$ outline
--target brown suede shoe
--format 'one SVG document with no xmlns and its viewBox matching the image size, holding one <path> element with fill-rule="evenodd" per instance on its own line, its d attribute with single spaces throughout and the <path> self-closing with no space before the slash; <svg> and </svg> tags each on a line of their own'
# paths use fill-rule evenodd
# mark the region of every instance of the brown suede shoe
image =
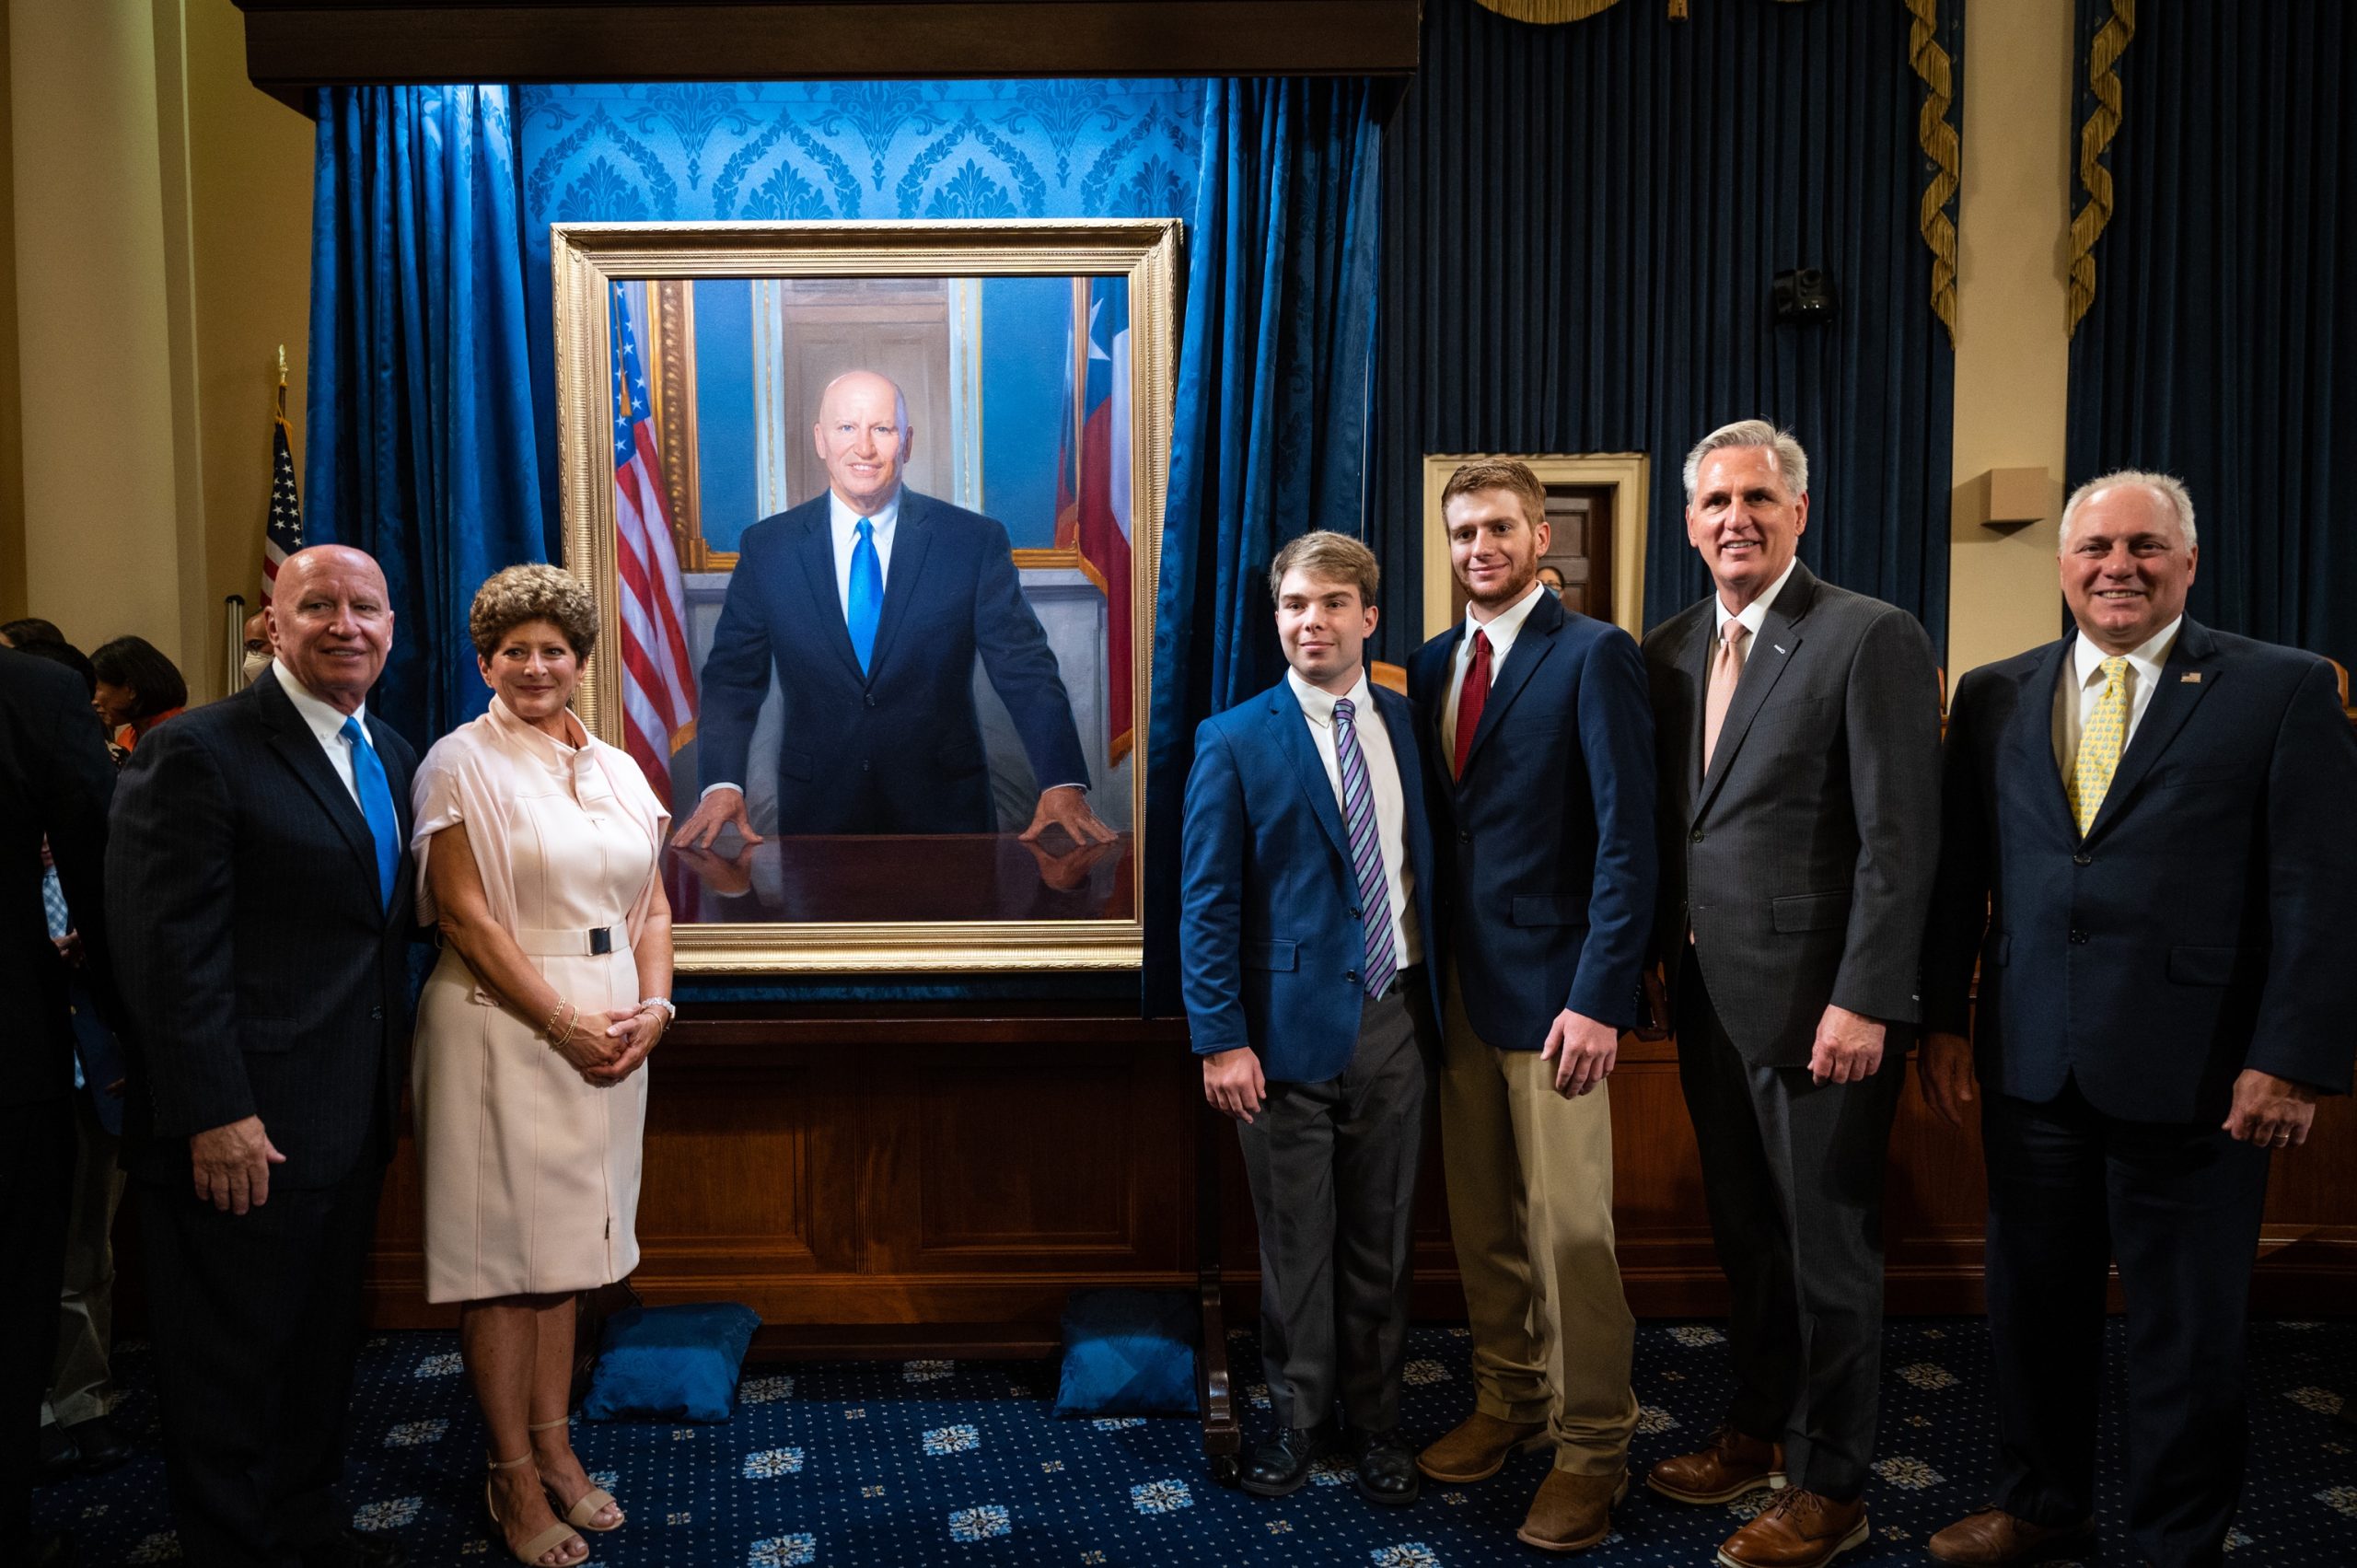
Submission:
<svg viewBox="0 0 2357 1568">
<path fill-rule="evenodd" d="M 1865 1542 L 1871 1534 L 1862 1499 L 1844 1504 L 1796 1487 L 1781 1491 L 1758 1516 L 1722 1544 L 1717 1560 L 1725 1568 L 1821 1568 L 1842 1552 Z"/>
<path fill-rule="evenodd" d="M 1567 1553 L 1583 1551 L 1600 1543 L 1610 1531 L 1609 1507 L 1626 1498 L 1629 1483 L 1625 1469 L 1603 1476 L 1585 1476 L 1552 1468 L 1534 1497 L 1517 1539 L 1526 1544 L 1551 1552 Z"/>
<path fill-rule="evenodd" d="M 1786 1483 L 1782 1446 L 1755 1439 L 1724 1423 L 1714 1431 L 1708 1447 L 1656 1463 L 1645 1480 L 1651 1489 L 1676 1501 L 1695 1504 L 1723 1504 L 1761 1487 L 1782 1487 Z"/>
<path fill-rule="evenodd" d="M 1466 1484 L 1496 1476 L 1510 1455 L 1547 1446 L 1550 1441 L 1546 1423 L 1513 1423 L 1477 1410 L 1455 1429 L 1422 1451 L 1417 1462 L 1419 1469 L 1431 1480 L 1446 1484 Z"/>
<path fill-rule="evenodd" d="M 1932 1536 L 1925 1548 L 1932 1557 L 1945 1562 L 1973 1565 L 1996 1565 L 2036 1562 L 2061 1550 L 2085 1545 L 2094 1536 L 2095 1525 L 2092 1518 L 2070 1526 L 2044 1526 L 1994 1508 L 1969 1516 Z"/>
</svg>

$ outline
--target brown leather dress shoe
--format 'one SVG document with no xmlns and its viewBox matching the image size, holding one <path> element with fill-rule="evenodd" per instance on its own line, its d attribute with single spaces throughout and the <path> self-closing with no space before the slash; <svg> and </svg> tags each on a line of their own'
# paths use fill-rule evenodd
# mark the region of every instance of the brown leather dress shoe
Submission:
<svg viewBox="0 0 2357 1568">
<path fill-rule="evenodd" d="M 1871 1534 L 1862 1499 L 1842 1503 L 1802 1489 L 1789 1488 L 1778 1493 L 1759 1515 L 1727 1539 L 1717 1553 L 1723 1568 L 1821 1568 L 1840 1553 L 1865 1542 Z"/>
<path fill-rule="evenodd" d="M 1422 1450 L 1417 1460 L 1418 1469 L 1430 1479 L 1446 1484 L 1465 1484 L 1488 1479 L 1497 1474 L 1512 1453 L 1545 1446 L 1550 1441 L 1546 1423 L 1514 1423 L 1477 1410 L 1455 1429 Z"/>
<path fill-rule="evenodd" d="M 1931 1556 L 1943 1562 L 1974 1565 L 1997 1565 L 2036 1562 L 2065 1548 L 2083 1546 L 2094 1537 L 2095 1524 L 2091 1518 L 2068 1526 L 2044 1526 L 1994 1508 L 1967 1516 L 1933 1536 L 1925 1547 Z"/>
<path fill-rule="evenodd" d="M 1517 1539 L 1526 1544 L 1551 1552 L 1567 1553 L 1583 1551 L 1600 1543 L 1610 1531 L 1609 1507 L 1626 1498 L 1629 1485 L 1626 1469 L 1601 1476 L 1586 1476 L 1551 1468 L 1533 1500 Z"/>
<path fill-rule="evenodd" d="M 1649 1472 L 1645 1481 L 1651 1489 L 1676 1501 L 1695 1504 L 1722 1504 L 1762 1487 L 1782 1487 L 1786 1483 L 1782 1446 L 1747 1435 L 1724 1423 L 1713 1432 L 1709 1446 L 1701 1450 L 1659 1461 Z"/>
</svg>

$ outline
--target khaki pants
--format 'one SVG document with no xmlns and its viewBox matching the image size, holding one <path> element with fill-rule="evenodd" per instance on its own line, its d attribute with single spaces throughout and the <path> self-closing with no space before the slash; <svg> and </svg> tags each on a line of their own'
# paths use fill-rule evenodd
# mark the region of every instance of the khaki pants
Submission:
<svg viewBox="0 0 2357 1568">
<path fill-rule="evenodd" d="M 1585 1475 L 1614 1475 L 1623 1469 L 1638 1408 L 1631 1385 L 1634 1324 L 1621 1285 L 1615 1248 L 1608 1085 L 1568 1101 L 1553 1088 L 1553 1065 L 1533 1051 L 1496 1051 L 1478 1037 L 1468 1020 L 1453 963 L 1446 977 L 1439 1104 L 1449 1215 L 1470 1322 L 1478 1409 L 1514 1423 L 1547 1422 L 1557 1446 L 1556 1468 Z"/>
</svg>

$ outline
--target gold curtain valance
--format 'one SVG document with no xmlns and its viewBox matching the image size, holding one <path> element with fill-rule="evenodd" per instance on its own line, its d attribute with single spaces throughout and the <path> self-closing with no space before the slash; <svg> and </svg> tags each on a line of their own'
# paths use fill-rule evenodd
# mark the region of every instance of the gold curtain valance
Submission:
<svg viewBox="0 0 2357 1568">
<path fill-rule="evenodd" d="M 2093 249 L 2109 221 L 2114 208 L 2113 181 L 2100 159 L 2122 124 L 2122 87 L 2116 67 L 2135 29 L 2135 0 L 2111 0 L 2111 14 L 2091 41 L 2087 62 L 2088 86 L 2096 101 L 2080 133 L 2079 177 L 2087 199 L 2072 218 L 2067 334 L 2073 335 L 2093 302 L 2096 284 Z"/>
<path fill-rule="evenodd" d="M 1500 15 L 1527 23 L 1548 25 L 1584 20 L 1614 7 L 1620 0 L 1477 0 L 1478 4 Z M 1666 13 L 1670 19 L 1687 19 L 1690 0 L 1666 0 Z M 1800 0 L 1782 0 L 1782 3 L 1800 3 Z"/>
</svg>

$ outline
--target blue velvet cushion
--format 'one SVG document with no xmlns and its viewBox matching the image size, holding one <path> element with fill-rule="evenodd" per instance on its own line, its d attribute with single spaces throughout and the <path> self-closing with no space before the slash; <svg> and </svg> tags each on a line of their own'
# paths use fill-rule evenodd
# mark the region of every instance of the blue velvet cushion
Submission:
<svg viewBox="0 0 2357 1568">
<path fill-rule="evenodd" d="M 628 1308 L 606 1319 L 598 1365 L 581 1411 L 584 1419 L 597 1421 L 635 1417 L 715 1423 L 729 1420 L 741 1363 L 761 1318 L 752 1309 L 737 1304 L 712 1303 Z"/>
<path fill-rule="evenodd" d="M 1071 1293 L 1063 1319 L 1064 1352 L 1055 1414 L 1061 1416 L 1192 1414 L 1198 1410 L 1194 1354 L 1199 1328 L 1197 1303 L 1190 1293 L 1103 1289 Z"/>
</svg>

